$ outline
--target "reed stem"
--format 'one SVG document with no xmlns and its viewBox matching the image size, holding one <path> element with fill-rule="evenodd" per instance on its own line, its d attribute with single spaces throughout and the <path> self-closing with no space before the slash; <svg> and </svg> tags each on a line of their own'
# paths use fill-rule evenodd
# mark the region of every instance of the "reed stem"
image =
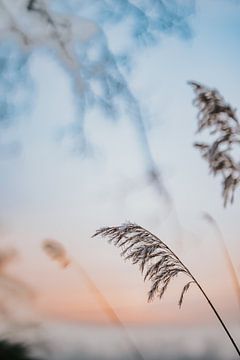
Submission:
<svg viewBox="0 0 240 360">
<path fill-rule="evenodd" d="M 166 247 L 169 251 L 171 253 L 178 259 L 179 263 L 184 267 L 186 271 L 195 283 L 201 292 L 213 311 L 220 323 L 230 340 L 235 349 L 240 357 L 240 350 L 237 345 L 224 322 L 213 304 L 199 283 L 189 270 L 183 263 L 175 253 L 164 243 Z M 151 233 L 147 230 L 143 228 L 144 231 L 148 231 L 151 235 L 152 236 L 158 239 L 155 235 Z"/>
<path fill-rule="evenodd" d="M 148 298 L 150 302 L 156 295 L 161 299 L 165 292 L 171 280 L 179 274 L 184 274 L 191 278 L 191 281 L 186 284 L 183 288 L 179 302 L 179 306 L 181 306 L 185 292 L 187 291 L 191 283 L 195 283 L 204 297 L 220 323 L 240 358 L 240 351 L 236 343 L 215 307 L 197 280 L 174 252 L 159 238 L 144 228 L 136 224 L 128 223 L 114 227 L 105 227 L 98 230 L 96 232 L 93 236 L 101 235 L 101 236 L 105 237 L 116 246 L 122 249 L 121 255 L 126 259 L 131 260 L 133 264 L 139 264 L 141 272 L 144 274 L 144 280 L 149 279 L 152 284 Z"/>
</svg>

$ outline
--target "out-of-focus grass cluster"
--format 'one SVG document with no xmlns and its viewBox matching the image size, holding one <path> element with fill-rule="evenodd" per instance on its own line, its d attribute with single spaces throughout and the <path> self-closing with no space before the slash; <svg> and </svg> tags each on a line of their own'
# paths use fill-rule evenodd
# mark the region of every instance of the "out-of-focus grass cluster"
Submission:
<svg viewBox="0 0 240 360">
<path fill-rule="evenodd" d="M 222 175 L 222 195 L 224 199 L 224 207 L 229 203 L 233 203 L 235 190 L 240 185 L 240 166 L 239 157 L 235 156 L 240 143 L 240 128 L 235 109 L 229 104 L 225 100 L 221 95 L 218 90 L 209 88 L 196 82 L 188 82 L 193 88 L 196 96 L 193 103 L 199 110 L 197 117 L 198 123 L 197 134 L 207 129 L 214 140 L 210 142 L 197 142 L 193 145 L 199 149 L 202 156 L 208 163 L 210 171 L 213 175 Z"/>
</svg>

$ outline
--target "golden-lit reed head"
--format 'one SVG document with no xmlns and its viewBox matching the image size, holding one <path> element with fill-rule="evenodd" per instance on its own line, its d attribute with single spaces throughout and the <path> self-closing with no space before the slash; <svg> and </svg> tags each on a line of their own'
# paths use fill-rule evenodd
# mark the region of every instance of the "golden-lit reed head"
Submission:
<svg viewBox="0 0 240 360">
<path fill-rule="evenodd" d="M 42 245 L 42 247 L 45 253 L 53 260 L 58 262 L 63 268 L 67 267 L 70 263 L 71 262 L 65 249 L 61 243 L 60 242 L 53 239 L 48 238 L 48 239 L 43 240 Z"/>
<path fill-rule="evenodd" d="M 4 270 L 6 266 L 7 265 L 17 258 L 18 254 L 16 250 L 14 249 L 3 249 L 5 250 L 0 250 L 0 271 Z"/>
</svg>

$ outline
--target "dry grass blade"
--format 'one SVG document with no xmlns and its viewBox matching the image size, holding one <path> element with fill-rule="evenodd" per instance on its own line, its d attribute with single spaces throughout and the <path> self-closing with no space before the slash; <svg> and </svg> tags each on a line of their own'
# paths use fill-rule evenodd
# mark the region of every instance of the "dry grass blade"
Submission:
<svg viewBox="0 0 240 360">
<path fill-rule="evenodd" d="M 240 351 L 238 347 L 216 309 L 199 283 L 174 252 L 161 240 L 153 234 L 139 225 L 131 223 L 127 223 L 122 225 L 113 227 L 104 227 L 97 230 L 93 237 L 99 235 L 107 238 L 109 242 L 122 249 L 121 255 L 126 259 L 131 260 L 133 264 L 138 264 L 145 280 L 147 279 L 151 281 L 151 287 L 148 295 L 148 299 L 151 300 L 155 297 L 161 298 L 165 292 L 171 280 L 180 273 L 184 274 L 192 279 L 184 286 L 180 297 L 179 304 L 180 308 L 183 301 L 184 295 L 190 287 L 191 283 L 195 283 L 213 311 L 230 340 L 240 358 Z"/>
<path fill-rule="evenodd" d="M 197 117 L 198 121 L 198 127 L 197 132 L 200 133 L 205 129 L 209 129 L 209 134 L 214 137 L 212 143 L 194 143 L 195 147 L 198 148 L 202 156 L 209 164 L 210 171 L 213 175 L 217 175 L 221 174 L 223 178 L 222 185 L 223 188 L 222 193 L 224 200 L 224 207 L 229 203 L 233 203 L 235 190 L 240 185 L 240 165 L 239 160 L 234 158 L 235 156 L 236 150 L 240 143 L 240 126 L 236 114 L 236 110 L 231 107 L 224 99 L 216 89 L 211 89 L 199 83 L 192 81 L 188 83 L 192 86 L 196 96 L 193 103 L 199 110 Z"/>
</svg>

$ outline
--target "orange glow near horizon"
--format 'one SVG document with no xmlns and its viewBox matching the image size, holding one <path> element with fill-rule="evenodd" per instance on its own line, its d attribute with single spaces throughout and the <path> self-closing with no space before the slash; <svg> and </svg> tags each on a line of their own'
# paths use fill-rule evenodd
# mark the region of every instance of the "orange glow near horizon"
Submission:
<svg viewBox="0 0 240 360">
<path fill-rule="evenodd" d="M 185 280 L 183 276 L 173 280 L 167 292 L 161 302 L 157 299 L 151 303 L 147 303 L 147 292 L 150 284 L 144 284 L 142 276 L 136 267 L 123 262 L 118 253 L 108 254 L 102 266 L 94 262 L 89 265 L 84 256 L 83 252 L 77 251 L 85 259 L 84 268 L 96 286 L 107 300 L 123 323 L 140 326 L 149 325 L 186 325 L 190 326 L 195 324 L 214 323 L 215 318 L 204 299 L 195 286 L 190 289 L 185 298 L 182 309 L 178 309 L 178 300 Z M 36 302 L 33 307 L 45 317 L 68 321 L 85 322 L 99 324 L 114 324 L 103 310 L 95 294 L 88 285 L 81 271 L 82 267 L 70 265 L 62 269 L 56 261 L 51 261 L 45 254 L 40 251 L 37 266 L 35 261 L 37 257 L 32 257 L 25 263 L 20 262 L 13 266 L 12 271 L 29 284 L 37 293 Z M 237 304 L 231 282 L 223 265 L 221 257 L 216 253 L 216 268 L 210 271 L 207 266 L 203 267 L 196 262 L 191 265 L 195 273 L 201 273 L 201 281 L 215 305 L 228 321 L 236 322 Z M 200 257 L 202 251 L 199 247 L 197 251 Z M 190 260 L 194 248 L 188 254 Z M 209 259 L 205 256 L 206 264 L 210 263 Z M 105 249 L 112 249 L 109 245 Z M 77 253 L 72 250 L 70 253 Z"/>
<path fill-rule="evenodd" d="M 152 325 L 184 325 L 189 326 L 197 324 L 214 323 L 216 320 L 204 299 L 197 289 L 190 290 L 181 309 L 179 309 L 177 303 L 179 294 L 182 289 L 177 286 L 173 289 L 169 289 L 169 294 L 161 301 L 157 299 L 151 303 L 147 303 L 147 297 L 143 287 L 137 288 L 129 295 L 118 288 L 112 289 L 110 294 L 107 290 L 103 292 L 114 310 L 123 323 L 137 326 Z M 82 286 L 74 279 L 68 279 L 68 283 L 60 285 L 56 284 L 47 290 L 45 289 L 42 295 L 38 298 L 36 307 L 40 313 L 47 317 L 67 321 L 85 322 L 89 323 L 115 325 L 102 309 L 95 297 L 84 285 Z M 222 294 L 221 299 L 217 290 L 214 299 L 225 318 L 234 322 L 236 317 L 236 308 L 234 303 L 228 294 Z M 207 288 L 211 288 L 210 283 Z"/>
</svg>

